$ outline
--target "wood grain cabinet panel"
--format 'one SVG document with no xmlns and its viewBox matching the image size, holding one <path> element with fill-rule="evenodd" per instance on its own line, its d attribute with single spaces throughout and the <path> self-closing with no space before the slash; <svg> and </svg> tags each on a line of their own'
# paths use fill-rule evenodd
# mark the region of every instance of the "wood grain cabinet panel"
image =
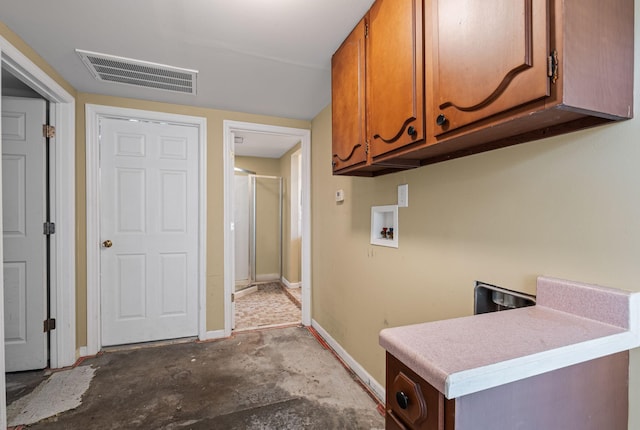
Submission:
<svg viewBox="0 0 640 430">
<path fill-rule="evenodd" d="M 333 171 L 336 172 L 349 167 L 365 164 L 367 160 L 366 148 L 365 85 L 365 21 L 363 18 L 332 57 L 332 113 L 333 163 Z"/>
<path fill-rule="evenodd" d="M 426 35 L 432 61 L 431 79 L 427 81 L 427 124 L 433 132 L 426 137 L 430 144 L 410 154 L 423 165 L 565 133 L 614 121 L 633 117 L 633 74 L 634 0 L 614 0 L 607 2 L 596 0 L 489 0 L 481 2 L 470 0 L 427 0 L 431 7 L 425 7 L 426 21 L 431 23 L 431 33 Z"/>
<path fill-rule="evenodd" d="M 335 55 L 332 68 L 333 84 L 333 152 L 334 174 L 375 176 L 574 131 L 633 117 L 634 0 L 376 0 L 366 16 Z"/>
<path fill-rule="evenodd" d="M 423 13 L 422 0 L 376 0 L 369 13 L 369 28 L 367 38 L 367 82 L 368 132 L 372 162 L 376 163 L 376 158 L 391 151 L 423 140 L 425 135 L 424 122 L 424 100 Z"/>
<path fill-rule="evenodd" d="M 550 84 L 547 74 L 547 58 L 549 50 L 548 0 L 493 0 L 489 2 L 473 0 L 433 0 L 433 8 L 435 17 L 433 30 L 435 45 L 433 56 L 435 109 L 431 116 L 436 118 L 435 131 L 439 134 L 544 97 L 549 96 Z"/>
</svg>

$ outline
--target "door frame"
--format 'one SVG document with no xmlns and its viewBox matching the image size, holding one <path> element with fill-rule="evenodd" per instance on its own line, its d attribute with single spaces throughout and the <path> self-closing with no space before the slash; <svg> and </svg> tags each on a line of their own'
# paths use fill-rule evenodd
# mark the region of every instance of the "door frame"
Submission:
<svg viewBox="0 0 640 430">
<path fill-rule="evenodd" d="M 232 302 L 232 295 L 234 291 L 234 282 L 235 272 L 234 268 L 233 213 L 234 208 L 233 195 L 234 167 L 234 142 L 233 135 L 237 132 L 255 132 L 282 135 L 297 136 L 301 139 L 302 159 L 302 206 L 303 210 L 301 251 L 302 269 L 301 277 L 302 283 L 302 325 L 311 326 L 311 200 L 310 196 L 311 188 L 311 133 L 309 129 L 303 129 L 277 126 L 255 123 L 223 120 L 223 163 L 224 185 L 224 309 L 224 336 L 230 336 L 232 332 L 233 309 Z"/>
<path fill-rule="evenodd" d="M 56 319 L 56 329 L 51 331 L 50 356 L 50 368 L 59 368 L 72 365 L 77 359 L 76 338 L 76 212 L 75 191 L 76 187 L 75 164 L 75 98 L 51 77 L 5 38 L 0 35 L 0 53 L 2 65 L 20 80 L 49 101 L 50 113 L 50 123 L 56 127 L 56 136 L 52 140 L 51 167 L 50 178 L 52 219 L 56 224 L 56 233 L 51 236 L 51 269 L 50 273 L 51 317 Z M 0 320 L 3 328 L 4 324 L 4 308 L 3 301 L 4 293 L 3 280 L 0 275 Z M 4 329 L 0 333 L 0 370 L 4 375 Z M 5 402 L 1 402 L 0 425 L 4 425 Z M 4 397 L 4 377 L 0 389 Z M 1 244 L 0 240 L 0 257 L 2 257 Z M 0 198 L 0 218 L 2 211 Z M 0 270 L 3 264 L 0 258 Z"/>
<path fill-rule="evenodd" d="M 116 118 L 168 123 L 196 127 L 198 131 L 199 170 L 198 175 L 199 191 L 198 200 L 199 204 L 198 221 L 198 306 L 198 338 L 205 341 L 208 337 L 206 330 L 206 202 L 206 159 L 207 123 L 206 118 L 176 114 L 92 104 L 87 104 L 85 108 L 86 118 L 86 191 L 87 242 L 87 355 L 97 354 L 102 347 L 101 334 L 100 260 L 100 219 L 99 124 L 100 118 Z"/>
</svg>

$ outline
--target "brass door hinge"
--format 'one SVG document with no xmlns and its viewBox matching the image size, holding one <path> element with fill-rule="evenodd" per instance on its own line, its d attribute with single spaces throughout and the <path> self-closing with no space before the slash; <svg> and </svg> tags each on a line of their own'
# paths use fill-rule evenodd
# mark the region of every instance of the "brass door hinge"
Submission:
<svg viewBox="0 0 640 430">
<path fill-rule="evenodd" d="M 558 54 L 557 50 L 553 50 L 548 58 L 548 76 L 551 80 L 551 83 L 554 84 L 557 82 L 558 76 L 559 63 L 558 58 Z"/>
<path fill-rule="evenodd" d="M 231 301 L 232 303 L 235 302 L 235 295 L 233 292 L 231 295 Z"/>
<path fill-rule="evenodd" d="M 50 125 L 44 124 L 43 127 L 43 136 L 50 139 L 55 137 L 55 127 Z"/>
<path fill-rule="evenodd" d="M 49 332 L 55 329 L 56 327 L 56 321 L 54 318 L 50 318 L 44 321 L 44 333 Z"/>
</svg>

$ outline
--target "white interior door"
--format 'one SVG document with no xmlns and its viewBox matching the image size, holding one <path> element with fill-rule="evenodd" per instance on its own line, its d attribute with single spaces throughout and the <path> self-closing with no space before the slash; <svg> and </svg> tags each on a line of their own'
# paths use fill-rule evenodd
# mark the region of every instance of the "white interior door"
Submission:
<svg viewBox="0 0 640 430">
<path fill-rule="evenodd" d="M 198 131 L 196 127 L 139 121 L 100 118 L 100 161 L 101 239 L 103 243 L 101 254 L 101 324 L 102 346 L 193 336 L 198 334 L 198 198 Z"/>
<path fill-rule="evenodd" d="M 43 233 L 43 224 L 45 220 L 45 141 L 41 128 L 46 121 L 46 105 L 44 100 L 2 97 L 2 194 L 4 259 L 4 316 L 6 372 L 46 368 L 47 364 L 46 336 L 43 329 L 43 322 L 46 317 L 46 290 L 45 253 L 46 239 Z"/>
</svg>

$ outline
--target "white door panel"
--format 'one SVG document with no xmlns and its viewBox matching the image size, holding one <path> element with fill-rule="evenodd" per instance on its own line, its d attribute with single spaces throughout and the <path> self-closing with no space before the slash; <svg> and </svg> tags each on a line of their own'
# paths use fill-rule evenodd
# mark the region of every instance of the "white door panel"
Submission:
<svg viewBox="0 0 640 430">
<path fill-rule="evenodd" d="M 43 322 L 46 317 L 46 289 L 45 254 L 46 238 L 43 231 L 45 200 L 45 140 L 42 134 L 42 126 L 46 120 L 46 105 L 44 100 L 3 97 L 2 102 L 2 170 L 3 237 L 4 245 L 4 312 L 6 372 L 45 368 L 47 364 L 46 336 L 43 330 Z"/>
<path fill-rule="evenodd" d="M 110 248 L 103 247 L 101 253 L 101 303 L 102 345 L 112 345 L 193 336 L 197 334 L 198 230 L 198 130 L 194 127 L 102 118 L 100 122 L 101 142 L 101 241 L 111 240 L 113 244 Z"/>
</svg>

